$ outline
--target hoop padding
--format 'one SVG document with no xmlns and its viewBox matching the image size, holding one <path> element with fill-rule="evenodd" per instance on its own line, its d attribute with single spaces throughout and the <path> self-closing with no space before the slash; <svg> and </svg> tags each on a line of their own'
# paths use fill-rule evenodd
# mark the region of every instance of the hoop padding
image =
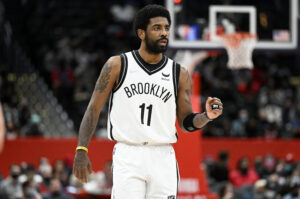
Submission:
<svg viewBox="0 0 300 199">
<path fill-rule="evenodd" d="M 226 48 L 228 55 L 228 61 L 227 66 L 231 69 L 239 69 L 244 68 L 251 69 L 253 68 L 252 55 L 257 39 L 257 35 L 243 32 L 236 32 L 238 33 L 230 34 L 224 34 L 220 35 L 221 39 L 223 42 Z"/>
</svg>

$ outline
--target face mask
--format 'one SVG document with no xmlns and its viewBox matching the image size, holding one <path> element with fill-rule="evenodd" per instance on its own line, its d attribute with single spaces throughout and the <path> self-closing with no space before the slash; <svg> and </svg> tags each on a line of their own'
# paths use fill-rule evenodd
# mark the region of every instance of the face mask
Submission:
<svg viewBox="0 0 300 199">
<path fill-rule="evenodd" d="M 11 174 L 11 177 L 16 180 L 17 178 L 18 180 L 19 175 L 20 174 Z"/>
<path fill-rule="evenodd" d="M 62 194 L 58 191 L 54 191 L 56 192 L 52 192 L 52 196 L 56 197 L 61 195 Z"/>
<path fill-rule="evenodd" d="M 248 170 L 248 168 L 241 168 L 240 170 L 242 175 L 246 175 Z"/>
<path fill-rule="evenodd" d="M 46 177 L 43 179 L 45 183 L 50 183 L 51 178 L 47 177 Z"/>
<path fill-rule="evenodd" d="M 34 197 L 36 193 L 36 190 L 31 188 L 32 189 L 27 190 L 27 193 L 26 191 L 25 196 L 30 197 Z"/>
</svg>

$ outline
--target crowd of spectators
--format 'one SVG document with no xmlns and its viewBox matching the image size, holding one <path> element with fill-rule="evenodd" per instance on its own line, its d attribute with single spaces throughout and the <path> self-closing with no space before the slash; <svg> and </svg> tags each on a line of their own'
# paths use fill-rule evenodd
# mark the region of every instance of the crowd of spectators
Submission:
<svg viewBox="0 0 300 199">
<path fill-rule="evenodd" d="M 267 154 L 263 157 L 258 156 L 254 160 L 250 161 L 247 157 L 242 157 L 238 162 L 236 168 L 229 168 L 229 164 L 230 155 L 225 151 L 221 151 L 217 160 L 207 157 L 203 163 L 205 168 L 211 192 L 217 193 L 221 199 L 292 199 L 300 197 L 300 161 L 294 159 L 294 155 L 290 153 L 284 158 L 277 158 L 271 154 Z M 63 160 L 56 160 L 52 166 L 47 158 L 41 157 L 38 167 L 24 162 L 19 165 L 15 164 L 11 165 L 9 177 L 4 178 L 0 177 L 0 199 L 51 199 L 58 198 L 69 199 L 100 195 L 105 196 L 109 196 L 111 191 L 112 185 L 111 161 L 107 161 L 103 170 L 92 173 L 87 184 L 80 183 L 72 174 L 72 161 L 70 157 L 67 157 Z"/>
<path fill-rule="evenodd" d="M 216 161 L 208 157 L 204 162 L 208 177 L 208 181 L 210 185 L 211 191 L 219 193 L 220 199 L 233 199 L 237 198 L 242 199 L 291 199 L 300 197 L 300 160 L 295 160 L 292 153 L 287 154 L 285 158 L 277 158 L 271 154 L 267 154 L 263 157 L 256 157 L 252 164 L 247 157 L 242 157 L 238 162 L 237 167 L 230 169 L 228 163 L 230 156 L 226 151 L 221 151 L 217 160 Z"/>
<path fill-rule="evenodd" d="M 103 171 L 94 172 L 90 177 L 88 183 L 84 184 L 80 183 L 72 174 L 72 160 L 68 157 L 64 160 L 56 160 L 52 166 L 47 158 L 43 157 L 40 160 L 38 167 L 24 162 L 20 165 L 16 164 L 11 165 L 9 177 L 4 178 L 0 177 L 0 199 L 72 199 L 78 197 L 84 198 L 89 196 L 89 194 L 96 195 L 110 195 L 112 184 L 111 161 L 107 161 Z"/>
<path fill-rule="evenodd" d="M 41 120 L 39 115 L 35 113 L 32 113 L 28 105 L 28 102 L 26 98 L 20 99 L 17 94 L 14 81 L 9 81 L 9 79 L 14 76 L 10 76 L 4 73 L 0 77 L 0 93 L 1 91 L 0 99 L 4 115 L 4 120 L 6 128 L 6 133 L 5 137 L 8 139 L 15 139 L 19 137 L 32 136 L 43 136 L 43 132 L 41 131 L 39 126 Z"/>
<path fill-rule="evenodd" d="M 222 117 L 207 126 L 203 131 L 203 136 L 226 137 L 246 137 L 250 138 L 257 137 L 268 139 L 283 138 L 287 139 L 300 137 L 299 125 L 300 123 L 300 109 L 298 89 L 299 70 L 296 63 L 296 54 L 284 54 L 280 53 L 258 54 L 253 54 L 254 70 L 243 69 L 237 70 L 231 70 L 226 67 L 227 58 L 225 53 L 215 56 L 213 56 L 206 59 L 197 66 L 196 71 L 200 72 L 202 82 L 201 83 L 202 104 L 208 96 L 216 96 L 223 100 L 224 110 Z"/>
<path fill-rule="evenodd" d="M 6 15 L 12 25 L 15 36 L 49 86 L 52 90 L 55 96 L 67 112 L 78 128 L 96 81 L 103 65 L 110 56 L 119 54 L 130 50 L 138 46 L 138 42 L 132 29 L 132 22 L 137 9 L 149 3 L 164 3 L 157 1 L 137 1 L 133 0 L 117 1 L 104 1 L 100 3 L 96 0 L 86 1 L 79 0 L 73 1 L 14 1 L 4 1 L 7 9 Z M 105 114 L 101 114 L 105 117 L 99 122 L 99 128 L 106 127 Z M 19 13 L 11 12 L 12 9 L 20 9 Z"/>
</svg>

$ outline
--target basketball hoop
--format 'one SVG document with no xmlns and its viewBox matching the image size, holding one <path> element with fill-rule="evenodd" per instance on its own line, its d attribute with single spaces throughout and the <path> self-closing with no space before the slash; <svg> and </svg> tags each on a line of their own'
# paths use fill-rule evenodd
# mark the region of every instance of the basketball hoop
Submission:
<svg viewBox="0 0 300 199">
<path fill-rule="evenodd" d="M 236 32 L 238 33 L 228 34 L 223 34 L 219 36 L 223 42 L 227 51 L 228 55 L 228 61 L 227 66 L 231 69 L 239 69 L 243 68 L 252 69 L 253 67 L 252 57 L 252 53 L 256 43 L 257 39 L 257 35 L 246 32 Z"/>
</svg>

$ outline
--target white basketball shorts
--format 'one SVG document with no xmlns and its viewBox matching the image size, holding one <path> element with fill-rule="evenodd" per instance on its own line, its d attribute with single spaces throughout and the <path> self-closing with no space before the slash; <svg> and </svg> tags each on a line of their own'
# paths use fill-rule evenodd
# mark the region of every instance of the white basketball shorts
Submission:
<svg viewBox="0 0 300 199">
<path fill-rule="evenodd" d="M 113 157 L 113 178 L 112 199 L 176 199 L 179 180 L 179 172 L 174 150 L 172 145 L 153 146 L 142 145 L 130 145 L 122 143 L 117 143 L 114 148 Z"/>
</svg>

